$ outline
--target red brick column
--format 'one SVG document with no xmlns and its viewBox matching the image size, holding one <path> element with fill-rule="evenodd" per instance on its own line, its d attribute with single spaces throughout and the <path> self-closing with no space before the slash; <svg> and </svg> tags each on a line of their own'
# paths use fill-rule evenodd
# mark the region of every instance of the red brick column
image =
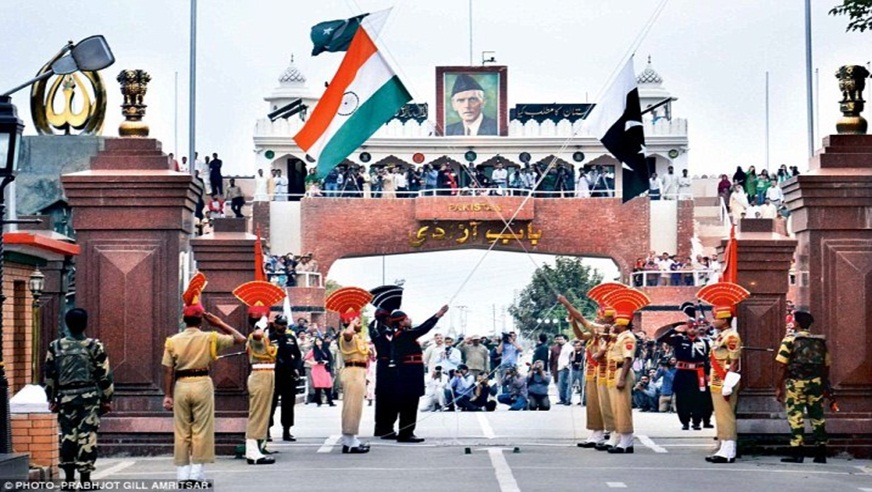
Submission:
<svg viewBox="0 0 872 492">
<path fill-rule="evenodd" d="M 51 468 L 51 477 L 58 477 L 59 452 L 58 423 L 56 415 L 47 411 L 43 413 L 12 413 L 11 418 L 13 452 L 30 454 L 30 462 L 31 466 Z"/>
<path fill-rule="evenodd" d="M 181 314 L 180 253 L 188 250 L 189 237 L 193 230 L 193 213 L 199 188 L 188 174 L 173 171 L 168 157 L 162 153 L 160 143 L 154 139 L 113 138 L 105 140 L 105 148 L 92 161 L 91 170 L 61 176 L 65 192 L 73 211 L 73 223 L 83 252 L 77 260 L 77 305 L 89 311 L 89 335 L 103 340 L 114 371 L 116 391 L 115 411 L 103 417 L 101 429 L 101 451 L 140 454 L 170 450 L 172 441 L 172 414 L 162 409 L 163 383 L 161 360 L 165 339 L 179 331 Z"/>
<path fill-rule="evenodd" d="M 868 307 L 872 304 L 872 171 L 872 135 L 831 135 L 823 139 L 823 148 L 810 162 L 810 171 L 787 182 L 784 187 L 786 202 L 791 211 L 793 228 L 797 239 L 797 306 L 807 306 L 815 318 L 814 331 L 825 335 L 834 359 L 830 374 L 841 408 L 839 413 L 827 414 L 827 429 L 837 440 L 842 435 L 845 448 L 855 456 L 868 458 L 872 453 L 872 373 L 868 365 L 872 357 L 872 318 Z"/>
</svg>

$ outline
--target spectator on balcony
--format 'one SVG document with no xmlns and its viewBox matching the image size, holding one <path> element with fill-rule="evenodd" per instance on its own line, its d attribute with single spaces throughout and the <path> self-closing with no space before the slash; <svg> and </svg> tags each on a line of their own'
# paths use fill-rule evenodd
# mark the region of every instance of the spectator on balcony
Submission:
<svg viewBox="0 0 872 492">
<path fill-rule="evenodd" d="M 738 224 L 741 219 L 745 214 L 750 205 L 745 191 L 738 183 L 733 187 L 733 191 L 730 196 L 729 207 L 733 220 L 733 224 Z"/>
<path fill-rule="evenodd" d="M 275 191 L 277 182 L 276 181 L 277 169 L 271 169 L 269 178 L 267 178 L 267 191 L 268 201 L 275 201 Z"/>
<path fill-rule="evenodd" d="M 718 195 L 729 212 L 729 205 L 730 195 L 731 183 L 726 174 L 721 174 L 717 189 Z"/>
<path fill-rule="evenodd" d="M 748 199 L 749 204 L 753 204 L 756 200 L 757 188 L 757 173 L 755 167 L 753 165 L 748 168 L 744 185 L 744 189 Z"/>
<path fill-rule="evenodd" d="M 423 179 L 425 194 L 428 195 L 432 195 L 434 190 L 438 187 L 439 171 L 429 164 L 425 164 L 423 167 Z"/>
<path fill-rule="evenodd" d="M 791 177 L 791 174 L 787 168 L 786 164 L 782 164 L 779 168 L 776 174 L 776 180 L 778 184 L 782 183 Z"/>
<path fill-rule="evenodd" d="M 691 186 L 692 188 L 692 181 L 688 174 L 688 170 L 683 168 L 682 174 L 678 179 L 678 195 L 679 200 L 691 200 L 693 197 Z"/>
<path fill-rule="evenodd" d="M 396 189 L 396 183 L 393 177 L 395 173 L 393 166 L 389 166 L 387 169 L 383 169 L 379 172 L 382 179 L 382 189 L 381 198 L 397 198 Z"/>
<path fill-rule="evenodd" d="M 496 163 L 491 175 L 491 179 L 496 186 L 501 189 L 506 189 L 508 186 L 508 171 L 503 167 L 503 163 Z"/>
<path fill-rule="evenodd" d="M 660 179 L 656 172 L 652 172 L 652 173 L 649 179 L 649 196 L 651 200 L 660 200 L 661 196 L 661 186 Z"/>
<path fill-rule="evenodd" d="M 737 170 L 732 177 L 732 183 L 735 185 L 739 185 L 743 190 L 747 177 L 747 175 L 741 166 L 737 166 Z"/>
<path fill-rule="evenodd" d="M 246 202 L 240 187 L 236 185 L 235 178 L 229 178 L 229 185 L 226 191 L 225 199 L 230 201 L 231 209 L 235 215 L 236 218 L 243 218 L 242 208 Z"/>
<path fill-rule="evenodd" d="M 306 190 L 306 196 L 321 196 L 321 181 L 318 177 L 316 168 L 312 167 L 308 172 L 305 178 L 304 182 L 304 186 Z"/>
<path fill-rule="evenodd" d="M 288 179 L 282 175 L 282 171 L 280 169 L 276 169 L 275 184 L 275 201 L 288 201 Z"/>
<path fill-rule="evenodd" d="M 669 253 L 664 252 L 661 256 L 657 264 L 660 271 L 660 279 L 659 286 L 668 286 L 670 282 L 671 272 L 674 261 L 668 254 Z"/>
<path fill-rule="evenodd" d="M 224 200 L 217 194 L 213 194 L 208 204 L 209 219 L 224 218 Z"/>
<path fill-rule="evenodd" d="M 761 216 L 760 218 L 767 219 L 774 219 L 778 217 L 778 210 L 776 206 L 767 198 L 765 200 L 763 205 L 759 207 Z"/>
<path fill-rule="evenodd" d="M 590 184 L 587 171 L 584 169 L 579 170 L 575 184 L 575 196 L 581 198 L 588 198 L 591 196 L 590 189 Z"/>
<path fill-rule="evenodd" d="M 767 171 L 763 170 L 759 176 L 758 175 L 756 194 L 756 205 L 762 205 L 765 199 L 768 190 L 771 184 Z"/>
<path fill-rule="evenodd" d="M 769 188 L 767 189 L 765 198 L 769 199 L 775 206 L 777 210 L 780 208 L 783 202 L 784 198 L 783 191 L 780 185 L 780 182 L 776 180 L 772 182 Z"/>
<path fill-rule="evenodd" d="M 269 200 L 269 194 L 268 187 L 269 179 L 266 177 L 264 175 L 263 169 L 258 169 L 255 177 L 254 196 L 254 201 L 260 202 Z"/>
<path fill-rule="evenodd" d="M 661 186 L 664 199 L 669 200 L 676 200 L 678 197 L 679 187 L 678 176 L 674 174 L 674 166 L 668 166 L 666 174 L 662 178 L 662 184 Z"/>
<path fill-rule="evenodd" d="M 395 191 L 398 198 L 408 198 L 408 182 L 405 173 L 401 168 L 397 167 L 393 171 L 391 178 L 393 182 Z"/>
</svg>

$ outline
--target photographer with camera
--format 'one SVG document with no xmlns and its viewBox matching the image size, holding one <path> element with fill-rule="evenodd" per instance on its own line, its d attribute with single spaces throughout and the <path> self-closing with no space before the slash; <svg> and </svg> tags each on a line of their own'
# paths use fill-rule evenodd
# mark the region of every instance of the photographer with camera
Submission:
<svg viewBox="0 0 872 492">
<path fill-rule="evenodd" d="M 455 371 L 454 375 L 451 380 L 449 393 L 446 397 L 450 398 L 449 403 L 449 407 L 454 406 L 457 410 L 472 411 L 477 409 L 471 405 L 471 400 L 475 386 L 475 378 L 469 374 L 468 367 L 464 364 L 460 364 Z"/>
<path fill-rule="evenodd" d="M 649 376 L 643 374 L 633 388 L 633 392 L 632 398 L 634 406 L 643 412 L 647 412 L 651 411 L 656 412 L 658 408 L 657 401 L 657 389 L 651 384 Z"/>
<path fill-rule="evenodd" d="M 550 410 L 551 406 L 548 394 L 548 387 L 551 381 L 551 377 L 545 370 L 544 365 L 541 360 L 537 360 L 533 364 L 527 378 L 527 387 L 529 403 L 529 410 L 537 410 L 546 411 Z"/>
<path fill-rule="evenodd" d="M 419 408 L 420 412 L 427 412 L 436 411 L 446 408 L 447 377 L 443 375 L 442 366 L 437 365 L 430 374 L 430 378 L 425 382 L 425 393 L 421 401 Z"/>
<path fill-rule="evenodd" d="M 501 356 L 501 363 L 498 370 L 498 375 L 503 376 L 510 368 L 516 372 L 517 363 L 519 355 L 523 349 L 516 341 L 516 332 L 504 332 L 500 343 L 496 348 L 496 353 Z M 504 376 L 500 381 L 501 386 L 507 385 Z"/>
<path fill-rule="evenodd" d="M 500 403 L 508 405 L 510 411 L 525 410 L 528 408 L 528 391 L 526 378 L 519 374 L 516 367 L 512 366 L 505 369 L 502 375 L 503 385 L 504 390 L 497 398 Z"/>
</svg>

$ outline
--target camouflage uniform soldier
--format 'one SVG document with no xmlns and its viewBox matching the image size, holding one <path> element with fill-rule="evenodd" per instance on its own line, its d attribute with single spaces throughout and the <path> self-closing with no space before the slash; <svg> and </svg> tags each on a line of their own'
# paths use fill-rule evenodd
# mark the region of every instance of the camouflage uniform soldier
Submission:
<svg viewBox="0 0 872 492">
<path fill-rule="evenodd" d="M 782 341 L 776 360 L 778 364 L 778 377 L 776 387 L 776 400 L 785 404 L 788 422 L 792 436 L 790 442 L 790 456 L 780 461 L 790 463 L 802 463 L 804 459 L 802 448 L 804 440 L 804 409 L 810 419 L 816 444 L 814 463 L 826 463 L 826 448 L 827 438 L 822 399 L 829 394 L 829 368 L 831 361 L 824 337 L 810 335 L 809 329 L 813 321 L 812 315 L 804 311 L 796 311 L 793 316 L 798 329 L 795 334 L 786 336 Z"/>
<path fill-rule="evenodd" d="M 46 358 L 46 391 L 51 411 L 59 413 L 58 419 L 62 435 L 60 449 L 60 468 L 64 470 L 66 481 L 73 481 L 77 469 L 82 483 L 89 482 L 97 456 L 97 434 L 100 423 L 100 416 L 111 409 L 111 402 L 114 391 L 113 379 L 107 355 L 101 341 L 85 337 L 84 332 L 87 325 L 87 312 L 79 307 L 66 313 L 65 320 L 70 336 L 51 342 Z"/>
</svg>

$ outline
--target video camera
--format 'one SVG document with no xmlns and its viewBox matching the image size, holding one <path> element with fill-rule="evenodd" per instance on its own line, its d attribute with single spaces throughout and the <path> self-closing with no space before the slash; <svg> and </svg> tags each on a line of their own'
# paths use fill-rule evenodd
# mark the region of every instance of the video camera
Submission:
<svg viewBox="0 0 872 492">
<path fill-rule="evenodd" d="M 507 332 L 502 332 L 502 342 L 507 343 L 511 343 L 511 334 Z"/>
</svg>

